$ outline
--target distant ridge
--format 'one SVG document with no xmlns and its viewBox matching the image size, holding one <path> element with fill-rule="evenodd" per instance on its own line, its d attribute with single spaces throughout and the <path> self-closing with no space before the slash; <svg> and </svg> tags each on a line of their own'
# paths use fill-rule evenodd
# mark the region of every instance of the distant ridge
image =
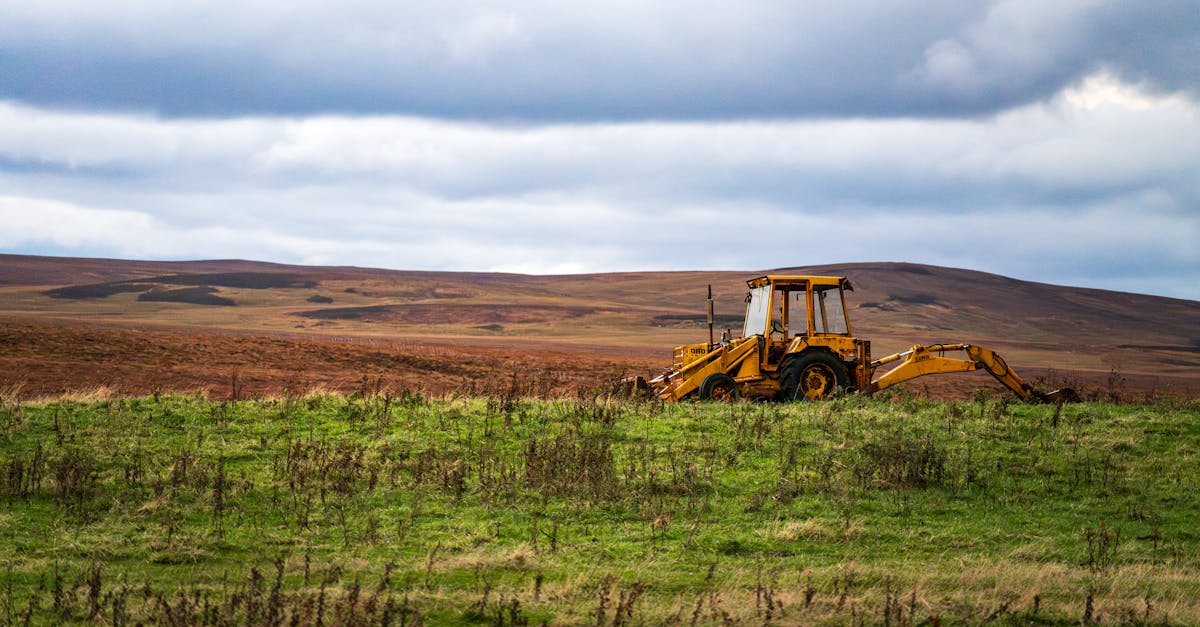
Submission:
<svg viewBox="0 0 1200 627">
<path fill-rule="evenodd" d="M 744 308 L 745 279 L 767 273 L 845 275 L 854 284 L 848 299 L 853 334 L 871 340 L 876 356 L 901 350 L 916 343 L 969 341 L 1002 350 L 1011 363 L 1060 371 L 1113 372 L 1200 380 L 1200 301 L 1029 282 L 980 271 L 898 262 L 868 262 L 786 267 L 769 270 L 633 272 L 564 275 L 423 271 L 294 265 L 244 260 L 156 261 L 0 255 L 0 316 L 150 328 L 181 327 L 286 336 L 397 338 L 503 350 L 564 350 L 661 359 L 673 345 L 707 339 L 702 313 L 707 284 L 714 288 L 719 326 L 736 330 Z"/>
</svg>

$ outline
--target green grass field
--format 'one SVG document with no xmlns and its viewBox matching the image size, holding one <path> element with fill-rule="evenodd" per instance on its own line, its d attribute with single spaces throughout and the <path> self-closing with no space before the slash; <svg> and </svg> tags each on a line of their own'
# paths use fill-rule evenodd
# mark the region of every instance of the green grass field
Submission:
<svg viewBox="0 0 1200 627">
<path fill-rule="evenodd" d="M 426 399 L 419 395 L 370 393 L 347 397 L 327 395 L 215 403 L 196 396 L 64 400 L 28 403 L 9 398 L 0 406 L 0 620 L 6 624 L 76 622 L 196 624 L 917 624 L 1200 623 L 1200 405 L 1173 402 L 1149 406 L 1081 404 L 1059 408 L 980 398 L 970 404 L 846 398 L 827 403 L 715 405 L 526 400 L 513 397 Z"/>
</svg>

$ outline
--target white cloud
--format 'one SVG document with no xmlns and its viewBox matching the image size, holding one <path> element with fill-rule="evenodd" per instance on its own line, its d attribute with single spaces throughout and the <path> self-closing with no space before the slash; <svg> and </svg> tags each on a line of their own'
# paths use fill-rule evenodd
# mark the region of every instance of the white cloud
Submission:
<svg viewBox="0 0 1200 627">
<path fill-rule="evenodd" d="M 150 231 L 155 222 L 152 216 L 134 211 L 90 208 L 50 199 L 26 198 L 11 196 L 0 196 L 0 247 L 14 247 L 31 244 L 50 244 L 66 248 L 98 245 L 119 246 L 133 234 Z"/>
<path fill-rule="evenodd" d="M 524 30 L 518 17 L 514 14 L 491 11 L 486 11 L 471 18 L 465 23 L 453 29 L 445 36 L 448 43 L 451 62 L 484 67 L 488 65 L 492 56 L 508 49 L 519 49 L 529 45 L 530 37 Z"/>
<path fill-rule="evenodd" d="M 1062 100 L 1070 106 L 1078 109 L 1090 111 L 1105 107 L 1117 107 L 1132 110 L 1146 110 L 1170 102 L 1177 106 L 1187 106 L 1187 102 L 1180 97 L 1164 98 L 1151 98 L 1131 86 L 1122 83 L 1109 73 L 1104 72 L 1087 77 L 1077 85 L 1064 90 L 1061 96 Z"/>
</svg>

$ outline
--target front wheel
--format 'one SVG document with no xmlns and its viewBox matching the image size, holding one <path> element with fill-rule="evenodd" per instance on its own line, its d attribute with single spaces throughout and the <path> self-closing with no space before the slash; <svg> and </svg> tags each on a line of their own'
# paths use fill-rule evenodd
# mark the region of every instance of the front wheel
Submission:
<svg viewBox="0 0 1200 627">
<path fill-rule="evenodd" d="M 738 398 L 738 390 L 737 385 L 734 379 L 728 375 L 723 373 L 715 373 L 705 378 L 700 387 L 698 393 L 699 400 L 708 400 L 720 402 L 732 402 Z"/>
<path fill-rule="evenodd" d="M 824 352 L 812 352 L 791 360 L 783 369 L 780 380 L 780 399 L 785 401 L 800 400 L 826 400 L 835 396 L 839 389 L 849 388 L 849 375 L 845 366 L 833 356 Z"/>
</svg>

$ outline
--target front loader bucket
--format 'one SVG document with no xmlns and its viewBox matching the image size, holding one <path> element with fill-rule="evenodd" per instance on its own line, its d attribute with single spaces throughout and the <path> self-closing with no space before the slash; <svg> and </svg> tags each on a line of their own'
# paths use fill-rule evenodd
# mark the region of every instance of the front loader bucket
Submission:
<svg viewBox="0 0 1200 627">
<path fill-rule="evenodd" d="M 639 375 L 621 379 L 620 384 L 620 394 L 625 398 L 634 399 L 632 398 L 650 397 L 653 391 L 646 378 Z"/>
</svg>

